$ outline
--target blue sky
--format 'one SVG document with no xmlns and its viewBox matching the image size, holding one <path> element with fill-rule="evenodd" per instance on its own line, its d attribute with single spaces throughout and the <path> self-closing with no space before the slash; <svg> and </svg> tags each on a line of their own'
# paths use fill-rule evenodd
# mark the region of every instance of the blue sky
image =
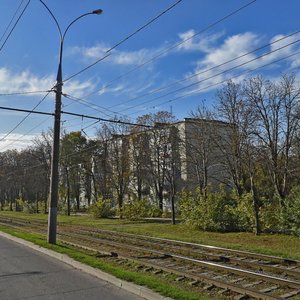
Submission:
<svg viewBox="0 0 300 300">
<path fill-rule="evenodd" d="M 258 74 L 262 74 L 275 81 L 283 72 L 295 72 L 299 79 L 300 54 L 293 55 L 300 50 L 300 44 L 296 42 L 300 37 L 300 33 L 287 38 L 283 37 L 300 30 L 299 18 L 300 0 L 258 0 L 207 30 L 203 30 L 251 1 L 237 0 L 182 0 L 181 2 L 154 22 L 114 49 L 106 59 L 84 72 L 66 82 L 63 87 L 63 92 L 73 97 L 83 99 L 84 103 L 63 97 L 63 110 L 83 114 L 112 119 L 115 115 L 134 121 L 136 117 L 147 113 L 162 110 L 172 111 L 179 120 L 188 117 L 204 99 L 208 106 L 212 106 L 216 90 L 224 80 L 232 78 L 236 81 Z M 175 2 L 170 0 L 126 0 L 103 1 L 89 0 L 44 0 L 55 16 L 63 30 L 72 21 L 81 14 L 100 8 L 105 11 L 101 16 L 90 15 L 80 20 L 71 27 L 65 39 L 63 61 L 63 77 L 67 78 L 104 56 L 106 51 L 132 33 Z M 2 96 L 7 93 L 47 90 L 54 86 L 57 71 L 59 36 L 54 21 L 39 0 L 31 0 L 27 9 L 4 46 L 0 52 L 0 106 L 33 109 L 46 93 Z M 4 140 L 1 139 L 17 125 L 27 114 L 0 110 L 0 150 L 24 147 L 34 137 L 53 125 L 52 118 L 47 116 L 31 115 Z M 1 47 L 11 27 L 4 33 L 17 8 L 21 5 L 12 25 L 29 0 L 1 0 L 0 5 L 0 27 Z M 63 127 L 66 131 L 83 130 L 90 136 L 94 136 L 95 126 L 91 120 L 62 115 Z M 36 108 L 41 111 L 54 112 L 54 94 L 50 93 L 48 97 Z M 241 55 L 275 41 L 272 45 L 224 65 L 220 65 Z M 283 48 L 269 55 L 259 56 L 281 47 Z"/>
</svg>

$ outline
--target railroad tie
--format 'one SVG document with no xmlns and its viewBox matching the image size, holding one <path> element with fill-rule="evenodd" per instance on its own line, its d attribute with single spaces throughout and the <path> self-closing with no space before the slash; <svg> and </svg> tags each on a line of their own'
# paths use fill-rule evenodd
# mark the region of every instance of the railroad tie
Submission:
<svg viewBox="0 0 300 300">
<path fill-rule="evenodd" d="M 232 299 L 237 300 L 244 300 L 249 299 L 249 296 L 248 295 L 244 295 L 240 294 L 238 295 L 237 295 Z"/>
<path fill-rule="evenodd" d="M 237 283 L 246 279 L 242 277 L 241 277 L 234 279 L 228 281 L 231 283 Z"/>
<path fill-rule="evenodd" d="M 190 286 L 194 286 L 200 283 L 198 280 L 196 280 L 189 282 L 189 284 Z"/>
<path fill-rule="evenodd" d="M 208 291 L 212 290 L 215 286 L 211 284 L 204 286 L 203 289 Z"/>
<path fill-rule="evenodd" d="M 277 286 L 272 286 L 264 289 L 262 289 L 258 292 L 264 293 L 268 293 L 273 291 L 277 289 L 279 287 Z"/>
<path fill-rule="evenodd" d="M 178 282 L 179 282 L 185 279 L 187 277 L 183 276 L 179 276 L 181 277 L 178 277 L 174 280 Z"/>
<path fill-rule="evenodd" d="M 293 291 L 280 296 L 280 298 L 285 299 L 287 299 L 300 294 L 300 290 L 295 290 Z"/>
<path fill-rule="evenodd" d="M 243 286 L 244 288 L 248 288 L 252 287 L 256 285 L 258 285 L 264 282 L 262 281 L 255 281 L 257 282 L 253 282 L 248 284 L 244 284 Z"/>
</svg>

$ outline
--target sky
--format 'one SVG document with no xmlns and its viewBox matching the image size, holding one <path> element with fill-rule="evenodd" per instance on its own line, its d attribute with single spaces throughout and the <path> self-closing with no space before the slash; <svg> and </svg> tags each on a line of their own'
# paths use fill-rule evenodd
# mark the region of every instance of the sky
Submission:
<svg viewBox="0 0 300 300">
<path fill-rule="evenodd" d="M 247 78 L 260 74 L 271 80 L 277 80 L 282 74 L 294 72 L 300 80 L 300 45 L 299 0 L 159 0 L 85 0 L 42 0 L 56 18 L 62 33 L 72 21 L 83 14 L 98 9 L 104 10 L 102 15 L 88 15 L 73 23 L 65 36 L 63 47 L 63 85 L 62 111 L 110 119 L 125 119 L 134 122 L 138 116 L 163 110 L 172 112 L 179 121 L 188 116 L 203 102 L 209 107 L 213 107 L 217 90 L 229 79 L 239 82 Z M 57 27 L 52 17 L 40 0 L 0 0 L 0 152 L 10 149 L 21 149 L 29 145 L 33 139 L 53 127 L 53 116 L 4 110 L 5 107 L 54 113 L 55 92 L 46 93 L 55 85 L 58 64 L 60 39 Z M 62 114 L 62 129 L 67 132 L 80 130 L 89 137 L 93 137 L 98 123 L 94 120 Z"/>
</svg>

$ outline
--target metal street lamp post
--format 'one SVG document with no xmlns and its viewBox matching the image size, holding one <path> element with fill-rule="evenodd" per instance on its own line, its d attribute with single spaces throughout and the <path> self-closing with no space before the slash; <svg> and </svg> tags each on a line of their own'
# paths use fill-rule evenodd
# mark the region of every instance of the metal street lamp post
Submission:
<svg viewBox="0 0 300 300">
<path fill-rule="evenodd" d="M 98 15 L 104 12 L 100 9 L 87 13 L 81 15 L 72 21 L 67 27 L 63 33 L 56 18 L 46 4 L 41 0 L 39 0 L 49 12 L 55 22 L 59 32 L 60 36 L 59 62 L 56 81 L 55 90 L 56 95 L 55 100 L 55 113 L 54 117 L 53 140 L 52 153 L 51 166 L 50 189 L 50 199 L 48 212 L 48 243 L 52 244 L 56 244 L 57 217 L 58 192 L 59 180 L 59 155 L 60 133 L 61 107 L 62 85 L 63 87 L 62 72 L 62 58 L 64 41 L 66 34 L 71 26 L 77 21 L 82 18 L 88 15 L 94 14 Z"/>
</svg>

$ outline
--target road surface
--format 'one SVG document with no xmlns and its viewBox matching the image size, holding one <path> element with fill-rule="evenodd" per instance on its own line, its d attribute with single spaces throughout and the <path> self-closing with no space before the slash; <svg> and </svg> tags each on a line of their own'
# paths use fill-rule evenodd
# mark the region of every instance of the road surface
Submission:
<svg viewBox="0 0 300 300">
<path fill-rule="evenodd" d="M 57 300 L 90 300 L 94 299 L 101 300 L 140 300 L 141 298 L 103 281 L 74 268 L 55 259 L 0 236 L 0 300 L 30 299 Z"/>
</svg>

